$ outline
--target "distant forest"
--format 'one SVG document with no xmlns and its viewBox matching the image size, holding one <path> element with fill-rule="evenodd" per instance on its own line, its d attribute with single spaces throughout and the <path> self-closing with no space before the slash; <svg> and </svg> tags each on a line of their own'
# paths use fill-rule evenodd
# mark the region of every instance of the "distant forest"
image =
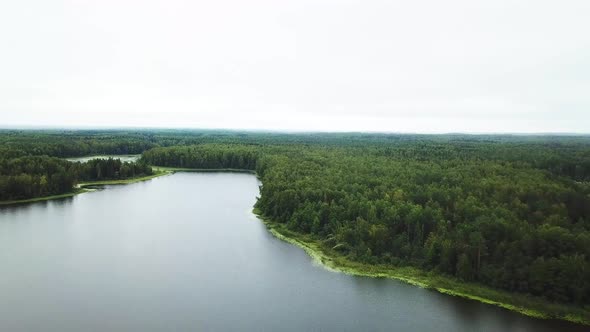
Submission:
<svg viewBox="0 0 590 332">
<path fill-rule="evenodd" d="M 590 137 L 576 136 L 334 134 L 303 134 L 249 133 L 222 131 L 147 130 L 143 131 L 0 131 L 0 200 L 13 199 L 71 191 L 77 181 L 100 178 L 131 177 L 151 172 L 148 165 L 189 168 L 236 168 L 256 171 L 263 184 L 256 206 L 264 216 L 297 232 L 314 236 L 326 246 L 356 261 L 373 264 L 384 263 L 400 266 L 411 266 L 500 289 L 543 297 L 550 301 L 586 307 L 590 304 Z M 73 163 L 57 158 L 101 154 L 124 154 L 143 153 L 138 163 L 121 163 L 113 160 Z"/>
<path fill-rule="evenodd" d="M 73 192 L 77 183 L 87 181 L 114 180 L 125 179 L 152 174 L 152 168 L 144 163 L 121 162 L 117 159 L 95 159 L 84 162 L 71 162 L 58 157 L 107 154 L 139 153 L 152 145 L 135 140 L 120 138 L 94 137 L 90 134 L 71 134 L 52 132 L 24 131 L 0 131 L 0 201 L 7 201 L 27 199 Z"/>
</svg>

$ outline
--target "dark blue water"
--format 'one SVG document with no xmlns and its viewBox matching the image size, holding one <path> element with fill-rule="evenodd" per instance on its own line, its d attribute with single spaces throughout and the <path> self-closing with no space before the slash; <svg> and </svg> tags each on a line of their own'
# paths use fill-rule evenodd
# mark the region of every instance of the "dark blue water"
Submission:
<svg viewBox="0 0 590 332">
<path fill-rule="evenodd" d="M 495 307 L 443 295 L 392 280 L 355 277 L 328 271 L 314 264 L 304 251 L 274 238 L 250 212 L 258 193 L 258 180 L 253 175 L 225 173 L 181 173 L 135 184 L 109 187 L 104 190 L 80 195 L 69 199 L 0 209 L 0 331 L 438 331 L 585 331 L 583 327 L 560 322 L 533 319 Z"/>
</svg>

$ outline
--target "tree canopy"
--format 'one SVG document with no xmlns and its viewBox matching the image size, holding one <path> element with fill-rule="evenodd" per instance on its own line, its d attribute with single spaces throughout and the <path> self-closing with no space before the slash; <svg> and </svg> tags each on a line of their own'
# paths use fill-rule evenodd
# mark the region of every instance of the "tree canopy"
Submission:
<svg viewBox="0 0 590 332">
<path fill-rule="evenodd" d="M 359 262 L 411 266 L 500 289 L 541 296 L 551 301 L 587 306 L 590 302 L 590 137 L 561 136 L 457 135 L 313 134 L 251 133 L 219 131 L 148 130 L 144 131 L 0 131 L 0 200 L 19 199 L 71 191 L 77 181 L 126 178 L 151 173 L 150 165 L 189 168 L 216 169 L 238 168 L 256 171 L 263 184 L 256 206 L 266 217 L 297 232 L 315 237 L 326 247 Z M 111 159 L 74 163 L 55 158 L 99 154 L 144 153 L 138 163 L 125 163 Z"/>
</svg>

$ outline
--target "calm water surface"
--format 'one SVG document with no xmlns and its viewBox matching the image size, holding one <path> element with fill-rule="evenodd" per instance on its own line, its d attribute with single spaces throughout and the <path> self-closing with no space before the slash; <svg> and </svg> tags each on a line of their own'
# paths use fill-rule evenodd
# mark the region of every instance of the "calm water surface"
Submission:
<svg viewBox="0 0 590 332">
<path fill-rule="evenodd" d="M 115 186 L 69 199 L 0 209 L 0 330 L 5 331 L 428 331 L 585 331 L 583 327 L 557 322 L 532 319 L 498 308 L 439 294 L 392 280 L 357 277 L 331 272 L 313 264 L 303 250 L 273 238 L 251 212 L 260 185 L 254 176 L 246 174 L 214 173 L 181 173 L 127 186 Z"/>
</svg>

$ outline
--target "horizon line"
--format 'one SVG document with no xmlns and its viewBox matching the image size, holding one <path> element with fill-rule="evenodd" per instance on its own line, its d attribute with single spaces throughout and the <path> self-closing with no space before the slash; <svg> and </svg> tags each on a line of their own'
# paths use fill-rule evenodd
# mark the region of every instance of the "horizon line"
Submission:
<svg viewBox="0 0 590 332">
<path fill-rule="evenodd" d="M 508 132 L 497 131 L 481 132 L 456 131 L 426 132 L 399 131 L 345 130 L 341 131 L 335 130 L 318 130 L 284 129 L 254 128 L 194 127 L 184 127 L 180 126 L 176 127 L 130 126 L 92 126 L 88 125 L 70 126 L 65 126 L 49 125 L 45 126 L 37 125 L 0 125 L 0 130 L 68 130 L 72 131 L 95 130 L 142 130 L 146 131 L 151 130 L 176 130 L 199 131 L 220 131 L 277 133 L 292 134 L 371 134 L 394 135 L 507 135 L 530 136 L 557 136 L 561 135 L 568 136 L 590 136 L 590 132 L 545 131 L 537 132 L 516 131 Z"/>
</svg>

